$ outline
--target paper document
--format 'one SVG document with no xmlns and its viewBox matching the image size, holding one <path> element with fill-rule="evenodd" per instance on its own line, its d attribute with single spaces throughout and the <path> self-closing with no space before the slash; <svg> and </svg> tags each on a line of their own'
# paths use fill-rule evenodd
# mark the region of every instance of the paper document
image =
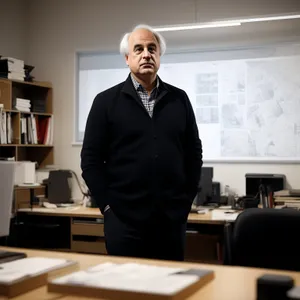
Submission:
<svg viewBox="0 0 300 300">
<path fill-rule="evenodd" d="M 42 212 L 40 213 L 47 212 L 58 212 L 56 213 L 62 212 L 78 210 L 80 207 L 81 206 L 78 206 L 74 207 L 66 207 L 52 208 L 40 207 L 42 208 L 37 207 L 30 209 L 32 208 L 21 208 L 17 210 L 20 212 Z"/>
<path fill-rule="evenodd" d="M 222 206 L 219 206 L 218 209 L 220 209 L 225 210 L 223 209 L 228 210 L 229 210 L 233 207 L 230 205 L 226 205 Z"/>
<path fill-rule="evenodd" d="M 17 260 L 10 262 L 4 263 L 0 265 L 0 282 L 5 282 L 11 280 L 15 280 L 22 277 L 27 276 L 35 276 L 47 272 L 52 271 L 52 270 L 66 266 L 73 262 L 63 259 L 58 259 L 39 257 L 33 257 L 31 258 L 26 258 Z"/>
<path fill-rule="evenodd" d="M 196 282 L 199 280 L 199 276 L 192 274 L 180 274 L 178 273 L 187 271 L 186 269 L 155 266 L 132 263 L 118 264 L 108 263 L 104 263 L 91 268 L 85 271 L 79 271 L 54 280 L 53 283 L 58 284 L 78 285 L 116 290 L 140 292 L 145 292 L 147 293 L 171 295 Z"/>
<path fill-rule="evenodd" d="M 13 271 L 8 270 L 0 269 L 0 283 L 9 283 L 25 278 L 29 276 L 28 274 L 18 271 L 15 270 Z"/>
<path fill-rule="evenodd" d="M 212 213 L 212 220 L 220 220 L 235 221 L 237 217 L 239 214 L 239 212 L 237 212 L 234 210 L 213 210 Z"/>
</svg>

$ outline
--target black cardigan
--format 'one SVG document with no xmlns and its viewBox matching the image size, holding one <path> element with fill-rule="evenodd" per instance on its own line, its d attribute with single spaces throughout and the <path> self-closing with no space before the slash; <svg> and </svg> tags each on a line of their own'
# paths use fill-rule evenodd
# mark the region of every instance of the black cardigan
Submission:
<svg viewBox="0 0 300 300">
<path fill-rule="evenodd" d="M 174 221 L 185 222 L 187 218 L 193 200 L 196 194 L 200 178 L 202 163 L 202 146 L 198 135 L 198 131 L 193 110 L 187 95 L 184 91 L 160 81 L 158 101 L 155 106 L 152 119 L 149 115 L 135 90 L 130 75 L 126 81 L 98 94 L 95 98 L 88 116 L 81 154 L 81 161 L 82 175 L 101 212 L 108 203 L 114 213 L 124 220 L 131 222 L 145 222 L 159 213 Z"/>
</svg>

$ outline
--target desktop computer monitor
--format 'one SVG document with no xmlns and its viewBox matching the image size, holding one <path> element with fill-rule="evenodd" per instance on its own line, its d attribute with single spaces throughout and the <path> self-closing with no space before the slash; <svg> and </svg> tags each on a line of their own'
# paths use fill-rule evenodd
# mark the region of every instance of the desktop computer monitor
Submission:
<svg viewBox="0 0 300 300">
<path fill-rule="evenodd" d="M 196 205 L 199 206 L 206 205 L 210 203 L 211 203 L 213 192 L 213 168 L 211 167 L 202 167 L 201 176 L 200 183 L 199 181 L 198 191 L 196 199 Z"/>
<path fill-rule="evenodd" d="M 11 219 L 12 213 L 12 208 L 14 188 L 15 172 L 17 162 L 4 161 L 0 161 L 0 237 L 5 237 L 9 236 Z M 27 256 L 23 253 L 7 251 L 0 251 L 0 263 L 25 257 Z"/>
</svg>

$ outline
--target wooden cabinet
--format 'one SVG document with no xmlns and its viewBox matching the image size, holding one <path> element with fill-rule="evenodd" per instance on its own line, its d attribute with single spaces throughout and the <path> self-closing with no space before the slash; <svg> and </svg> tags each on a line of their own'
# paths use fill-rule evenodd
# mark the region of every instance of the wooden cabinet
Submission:
<svg viewBox="0 0 300 300">
<path fill-rule="evenodd" d="M 72 210 L 59 208 L 56 210 L 39 209 L 38 211 L 24 210 L 18 212 L 18 218 L 19 222 L 26 225 L 27 222 L 32 228 L 34 224 L 52 224 L 52 228 L 56 224 L 60 225 L 59 230 L 61 241 L 58 246 L 61 248 L 65 247 L 65 251 L 84 253 L 101 254 L 107 254 L 105 245 L 104 232 L 104 220 L 98 208 L 86 208 L 82 207 Z M 223 260 L 222 255 L 222 251 L 224 235 L 224 226 L 225 222 L 209 219 L 209 217 L 204 215 L 199 215 L 191 213 L 188 220 L 187 229 L 185 251 L 185 261 L 190 262 L 222 264 Z M 36 231 L 30 231 L 33 240 L 38 240 Z M 57 242 L 55 237 L 51 242 L 53 248 L 57 247 Z M 25 244 L 30 248 L 32 244 Z M 63 242 L 69 243 L 67 247 Z M 54 227 L 53 231 L 57 234 Z"/>
<path fill-rule="evenodd" d="M 102 218 L 89 218 L 71 217 L 71 251 L 78 252 L 87 253 L 104 254 L 108 253 L 106 251 L 104 236 L 104 226 Z"/>
<path fill-rule="evenodd" d="M 222 262 L 221 253 L 221 248 L 220 250 L 221 245 L 220 236 L 215 234 L 211 235 L 207 234 L 202 234 L 198 232 L 187 232 L 186 237 L 185 260 L 190 262 L 209 263 L 219 264 Z"/>
<path fill-rule="evenodd" d="M 30 206 L 30 192 L 29 188 L 25 187 L 15 187 L 15 193 L 14 210 L 17 211 L 18 209 L 25 208 L 29 208 Z M 45 195 L 45 186 L 39 186 L 37 187 L 33 187 L 34 191 L 34 196 L 38 196 Z"/>
</svg>

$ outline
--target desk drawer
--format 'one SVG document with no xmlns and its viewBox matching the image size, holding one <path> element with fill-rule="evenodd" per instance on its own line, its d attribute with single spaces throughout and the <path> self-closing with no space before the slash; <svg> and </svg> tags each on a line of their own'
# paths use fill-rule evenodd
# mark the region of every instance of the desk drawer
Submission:
<svg viewBox="0 0 300 300">
<path fill-rule="evenodd" d="M 71 250 L 75 252 L 89 253 L 100 254 L 107 254 L 105 245 L 105 241 L 101 239 L 94 242 L 86 241 L 72 241 L 71 244 Z"/>
<path fill-rule="evenodd" d="M 220 263 L 218 259 L 218 245 L 220 237 L 216 235 L 204 235 L 197 233 L 187 233 L 186 237 L 185 256 L 186 261 L 198 262 L 209 263 L 207 262 L 216 263 Z"/>
<path fill-rule="evenodd" d="M 77 223 L 72 223 L 71 228 L 71 234 L 74 235 L 78 235 L 95 236 L 104 237 L 104 224 L 95 224 Z"/>
</svg>

